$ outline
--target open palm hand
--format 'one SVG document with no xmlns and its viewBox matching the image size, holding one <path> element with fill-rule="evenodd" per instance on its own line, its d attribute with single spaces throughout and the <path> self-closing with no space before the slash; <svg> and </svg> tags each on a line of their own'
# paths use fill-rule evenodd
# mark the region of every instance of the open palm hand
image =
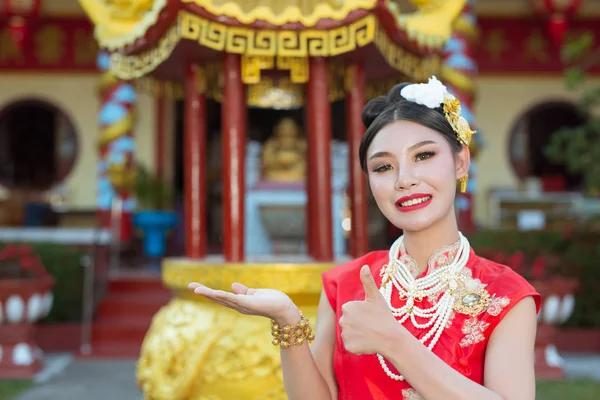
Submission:
<svg viewBox="0 0 600 400">
<path fill-rule="evenodd" d="M 232 284 L 233 293 L 210 288 L 199 283 L 194 282 L 189 284 L 188 288 L 196 294 L 201 295 L 217 303 L 239 312 L 243 314 L 261 316 L 277 320 L 287 315 L 296 308 L 290 297 L 280 291 L 272 289 L 254 289 L 237 282 Z"/>
</svg>

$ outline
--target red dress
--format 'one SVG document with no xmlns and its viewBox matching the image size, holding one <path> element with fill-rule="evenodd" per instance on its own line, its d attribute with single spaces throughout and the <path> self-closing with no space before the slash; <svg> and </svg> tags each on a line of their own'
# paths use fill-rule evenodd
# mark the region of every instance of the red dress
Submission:
<svg viewBox="0 0 600 400">
<path fill-rule="evenodd" d="M 491 296 L 487 306 L 478 315 L 472 316 L 455 311 L 433 350 L 435 354 L 460 373 L 478 383 L 483 385 L 485 351 L 488 340 L 494 329 L 511 308 L 521 300 L 533 295 L 538 311 L 541 303 L 541 297 L 529 283 L 510 268 L 479 257 L 471 250 L 466 271 L 472 278 L 476 286 L 483 288 Z M 334 369 L 339 389 L 338 400 L 418 400 L 423 398 L 405 381 L 396 381 L 387 376 L 375 355 L 355 355 L 346 351 L 341 338 L 341 329 L 338 322 L 336 326 L 336 345 L 334 353 Z M 330 270 L 323 274 L 324 290 L 336 315 L 338 321 L 342 314 L 341 307 L 347 301 L 364 300 L 364 291 L 359 272 L 363 265 L 369 265 L 377 286 L 381 286 L 382 277 L 380 273 L 389 260 L 389 251 L 376 251 Z M 452 260 L 458 248 L 457 244 L 438 250 L 430 259 L 426 273 Z M 401 260 L 409 266 L 415 277 L 418 273 L 416 262 L 401 248 Z M 420 338 L 427 333 L 430 329 L 416 329 L 409 319 L 403 324 L 415 337 Z M 392 293 L 392 305 L 399 308 L 405 301 L 399 299 L 395 287 Z M 419 303 L 420 307 L 431 307 L 438 298 L 426 298 Z M 400 374 L 391 363 L 386 363 L 393 373 Z"/>
</svg>

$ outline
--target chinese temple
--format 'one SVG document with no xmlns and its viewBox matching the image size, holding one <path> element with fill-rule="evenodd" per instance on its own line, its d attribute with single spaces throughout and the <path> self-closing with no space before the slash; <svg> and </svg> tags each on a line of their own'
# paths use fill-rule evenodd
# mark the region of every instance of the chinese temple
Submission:
<svg viewBox="0 0 600 400">
<path fill-rule="evenodd" d="M 137 381 L 148 399 L 285 398 L 277 349 L 270 344 L 268 326 L 264 320 L 237 315 L 187 293 L 187 283 L 195 280 L 226 291 L 233 280 L 252 286 L 282 289 L 296 301 L 309 319 L 314 319 L 321 287 L 320 274 L 340 261 L 386 245 L 391 233 L 374 206 L 357 158 L 358 146 L 364 131 L 360 115 L 364 103 L 402 81 L 420 82 L 435 74 L 460 100 L 469 122 L 477 131 L 467 193 L 458 193 L 456 206 L 462 231 L 503 226 L 502 203 L 532 181 L 552 192 L 568 191 L 572 182 L 556 178 L 560 171 L 548 170 L 535 148 L 533 115 L 549 122 L 548 114 L 569 113 L 575 96 L 564 89 L 559 43 L 564 38 L 589 33 L 597 40 L 600 35 L 600 6 L 594 1 L 566 1 L 561 9 L 549 0 L 431 0 L 266 1 L 194 0 L 40 0 L 30 9 L 0 9 L 0 200 L 7 198 L 25 181 L 26 196 L 45 196 L 59 216 L 58 226 L 118 225 L 119 240 L 126 244 L 135 238 L 134 217 L 140 205 L 134 186 L 137 164 L 147 165 L 154 176 L 181 190 L 178 218 L 170 239 L 182 244 L 162 260 L 162 281 L 110 278 L 108 296 L 100 302 L 91 335 L 94 350 L 109 342 L 108 356 L 137 355 L 142 340 Z M 29 107 L 50 109 L 56 116 L 45 123 L 59 128 L 37 154 L 22 142 L 21 165 L 48 164 L 17 177 L 15 161 L 3 152 L 8 121 L 16 110 L 31 116 Z M 21 226 L 8 207 L 0 203 L 0 226 Z M 524 152 L 524 139 L 534 144 Z M 48 179 L 40 171 L 54 171 Z"/>
<path fill-rule="evenodd" d="M 119 86 L 140 78 L 151 77 L 158 91 L 180 92 L 183 96 L 185 257 L 163 260 L 163 282 L 178 294 L 157 313 L 145 339 L 138 367 L 139 384 L 149 398 L 279 398 L 285 396 L 278 368 L 278 351 L 261 339 L 262 321 L 233 314 L 185 294 L 188 281 L 199 280 L 213 287 L 227 289 L 230 280 L 240 280 L 252 286 L 277 287 L 295 298 L 309 318 L 314 318 L 320 287 L 320 274 L 347 254 L 360 255 L 369 250 L 367 216 L 368 202 L 365 178 L 356 155 L 364 129 L 360 109 L 370 97 L 384 93 L 398 81 L 423 81 L 435 74 L 446 82 L 469 110 L 475 70 L 469 49 L 476 36 L 472 1 L 420 2 L 409 13 L 394 1 L 357 0 L 349 1 L 289 1 L 258 3 L 249 1 L 173 0 L 115 2 L 79 0 L 94 24 L 99 46 L 106 51 L 101 67 L 109 74 L 105 102 L 127 102 Z M 130 136 L 132 118 L 125 116 L 129 107 L 122 103 L 123 118 L 102 128 L 101 157 L 106 180 L 102 187 L 123 197 L 125 206 L 129 197 L 127 183 L 134 164 L 122 138 Z M 218 151 L 221 216 L 222 257 L 207 257 L 209 201 L 207 160 Z M 281 118 L 273 127 L 273 133 L 262 143 L 250 137 L 249 109 L 304 109 L 303 119 Z M 220 146 L 211 148 L 208 135 L 209 99 L 220 103 Z M 344 142 L 333 139 L 332 102 L 343 101 Z M 221 332 L 240 332 L 225 339 Z M 242 373 L 232 382 L 229 373 Z M 472 199 L 467 194 L 465 211 Z M 192 346 L 198 349 L 193 352 L 183 350 Z M 306 136 L 299 134 L 303 125 Z"/>
</svg>

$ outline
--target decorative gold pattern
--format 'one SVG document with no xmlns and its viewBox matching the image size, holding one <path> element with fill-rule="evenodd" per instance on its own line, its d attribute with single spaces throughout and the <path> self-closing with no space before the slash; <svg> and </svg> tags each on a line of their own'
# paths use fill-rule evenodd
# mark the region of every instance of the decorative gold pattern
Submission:
<svg viewBox="0 0 600 400">
<path fill-rule="evenodd" d="M 462 111 L 460 101 L 452 95 L 448 96 L 444 100 L 443 109 L 446 118 L 456 133 L 459 140 L 468 147 L 471 141 L 472 137 L 476 132 L 470 128 L 468 121 L 461 115 Z"/>
<path fill-rule="evenodd" d="M 251 400 L 267 399 L 272 400 L 287 400 L 281 375 L 279 350 L 271 344 L 264 318 L 242 315 L 187 291 L 187 284 L 192 281 L 198 281 L 217 289 L 230 290 L 231 281 L 240 281 L 252 287 L 274 287 L 292 295 L 296 304 L 303 309 L 308 319 L 316 318 L 318 298 L 321 288 L 320 274 L 330 268 L 331 264 L 248 264 L 206 263 L 182 259 L 168 259 L 163 262 L 163 282 L 175 291 L 177 297 L 157 313 L 144 340 L 137 369 L 138 382 L 147 400 L 171 399 L 210 400 L 228 399 Z"/>
<path fill-rule="evenodd" d="M 322 57 L 333 56 L 353 51 L 360 47 L 364 47 L 373 41 L 377 23 L 374 15 L 369 15 L 347 25 L 327 30 L 303 30 L 299 31 L 285 30 L 258 30 L 241 27 L 231 27 L 187 12 L 180 12 L 182 31 L 182 38 L 196 41 L 203 46 L 219 51 L 257 56 L 307 57 L 307 56 Z"/>
<path fill-rule="evenodd" d="M 490 295 L 485 288 L 487 284 L 483 284 L 479 279 L 472 278 L 472 272 L 469 268 L 465 268 L 461 274 L 456 279 L 449 282 L 449 289 L 454 299 L 454 304 L 453 308 L 456 312 L 469 315 L 473 317 L 485 311 L 490 303 Z"/>
<path fill-rule="evenodd" d="M 433 55 L 423 58 L 416 55 L 397 45 L 390 39 L 382 28 L 378 28 L 375 35 L 374 42 L 380 52 L 390 66 L 407 76 L 416 81 L 425 81 L 431 76 L 437 74 L 441 67 L 441 58 L 437 55 Z"/>
<path fill-rule="evenodd" d="M 158 46 L 151 49 L 138 55 L 127 56 L 117 53 L 111 54 L 111 72 L 120 79 L 129 80 L 139 78 L 151 72 L 170 56 L 178 43 L 180 39 L 180 28 L 178 22 L 174 24 L 160 40 Z"/>
<path fill-rule="evenodd" d="M 490 324 L 486 322 L 478 320 L 477 318 L 468 318 L 464 323 L 461 331 L 466 336 L 461 340 L 460 345 L 461 347 L 465 347 L 476 344 L 486 339 L 483 333 L 489 326 Z"/>
<path fill-rule="evenodd" d="M 456 242 L 436 250 L 429 258 L 427 264 L 427 273 L 432 272 L 438 268 L 448 265 L 455 257 L 460 247 L 460 241 L 456 241 Z M 408 254 L 404 246 L 404 241 L 400 248 L 400 261 L 408 266 L 410 273 L 416 278 L 419 273 L 419 268 L 415 259 Z"/>
<path fill-rule="evenodd" d="M 135 43 L 135 41 L 144 37 L 148 29 L 157 23 L 159 16 L 167 4 L 167 0 L 78 0 L 83 8 L 95 25 L 95 36 L 99 43 L 100 47 L 112 51 Z"/>
<path fill-rule="evenodd" d="M 273 69 L 275 64 L 273 57 L 265 56 L 257 56 L 243 55 L 241 61 L 241 69 L 242 81 L 246 84 L 255 84 L 260 82 L 261 78 L 261 71 L 267 69 Z"/>
<path fill-rule="evenodd" d="M 408 389 L 404 389 L 402 390 L 402 394 L 403 400 L 424 400 L 423 397 L 414 389 L 410 388 Z"/>
<path fill-rule="evenodd" d="M 290 70 L 290 78 L 292 82 L 300 84 L 308 82 L 309 76 L 309 62 L 307 57 L 297 57 L 277 56 L 277 68 L 281 70 Z"/>
<path fill-rule="evenodd" d="M 489 327 L 490 323 L 480 320 L 475 316 L 481 313 L 475 314 L 471 314 L 471 318 L 465 320 L 461 329 L 461 332 L 465 335 L 460 343 L 461 348 L 476 344 L 486 339 L 485 338 L 484 331 Z M 495 317 L 499 316 L 504 308 L 510 304 L 510 299 L 507 297 L 497 297 L 494 293 L 488 301 L 484 311 L 488 314 Z"/>
<path fill-rule="evenodd" d="M 282 78 L 277 81 L 275 81 L 270 78 L 263 78 L 259 83 L 248 86 L 246 91 L 247 99 L 247 105 L 251 107 L 278 109 L 293 109 L 302 107 L 305 102 L 304 89 L 303 85 L 290 82 L 288 78 Z"/>
<path fill-rule="evenodd" d="M 249 0 L 182 0 L 183 3 L 193 3 L 215 15 L 231 17 L 244 24 L 251 24 L 258 21 L 265 21 L 271 24 L 279 26 L 289 23 L 299 22 L 306 27 L 313 27 L 320 19 L 330 19 L 338 21 L 344 20 L 353 11 L 361 9 L 370 10 L 376 5 L 377 0 L 346 0 L 342 1 L 334 0 L 266 0 L 261 1 Z"/>
<path fill-rule="evenodd" d="M 240 54 L 251 57 L 260 57 L 261 63 L 267 62 L 265 57 L 278 57 L 277 63 L 281 62 L 290 66 L 291 79 L 295 83 L 307 82 L 308 76 L 307 57 L 330 57 L 354 51 L 371 43 L 375 44 L 389 65 L 406 75 L 410 80 L 423 81 L 438 72 L 440 65 L 440 58 L 436 55 L 423 58 L 407 51 L 390 40 L 384 30 L 378 24 L 374 15 L 369 15 L 350 24 L 329 30 L 304 30 L 300 31 L 282 30 L 257 30 L 241 27 L 232 27 L 209 20 L 181 10 L 177 20 L 160 41 L 158 46 L 138 55 L 112 54 L 111 70 L 118 78 L 128 80 L 141 77 L 151 72 L 170 56 L 180 39 L 194 40 L 203 46 L 214 50 Z"/>
</svg>

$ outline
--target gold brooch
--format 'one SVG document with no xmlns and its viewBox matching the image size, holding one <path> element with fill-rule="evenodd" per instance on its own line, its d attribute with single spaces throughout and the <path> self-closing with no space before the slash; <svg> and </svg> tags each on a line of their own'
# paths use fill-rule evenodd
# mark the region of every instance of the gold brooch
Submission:
<svg viewBox="0 0 600 400">
<path fill-rule="evenodd" d="M 475 290 L 467 290 L 466 289 L 456 293 L 454 297 L 455 299 L 453 308 L 457 312 L 469 315 L 472 317 L 482 313 L 489 305 L 491 297 L 487 291 L 482 288 Z"/>
</svg>

